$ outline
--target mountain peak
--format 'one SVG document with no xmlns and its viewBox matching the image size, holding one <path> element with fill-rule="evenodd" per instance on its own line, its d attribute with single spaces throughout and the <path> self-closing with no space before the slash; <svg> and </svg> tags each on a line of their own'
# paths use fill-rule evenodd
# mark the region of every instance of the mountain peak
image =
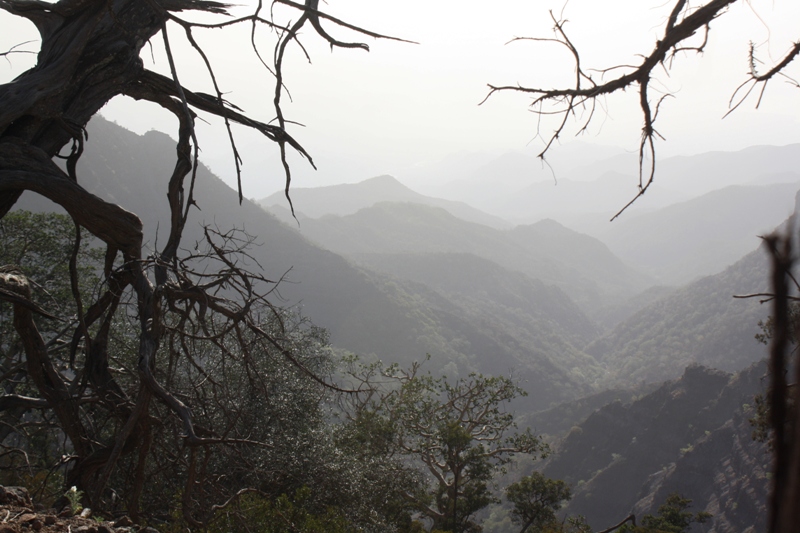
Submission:
<svg viewBox="0 0 800 533">
<path fill-rule="evenodd" d="M 410 203 L 444 208 L 455 217 L 496 228 L 510 227 L 509 223 L 499 218 L 484 213 L 465 204 L 426 196 L 414 191 L 392 176 L 384 174 L 357 183 L 336 185 L 314 188 L 297 188 L 291 191 L 295 210 L 310 218 L 319 218 L 326 215 L 347 216 L 382 202 L 399 203 Z M 269 210 L 275 205 L 286 207 L 283 192 L 279 192 L 257 202 Z"/>
<path fill-rule="evenodd" d="M 400 182 L 394 177 L 387 174 L 385 174 L 367 179 L 352 185 L 384 184 L 400 186 L 404 188 L 408 188 Z"/>
</svg>

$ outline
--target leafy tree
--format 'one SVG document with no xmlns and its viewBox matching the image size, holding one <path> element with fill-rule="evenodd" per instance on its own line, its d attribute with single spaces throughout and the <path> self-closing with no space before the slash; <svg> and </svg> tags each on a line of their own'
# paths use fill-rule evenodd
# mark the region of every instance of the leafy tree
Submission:
<svg viewBox="0 0 800 533">
<path fill-rule="evenodd" d="M 512 519 L 521 526 L 520 533 L 524 533 L 530 529 L 538 531 L 557 522 L 555 512 L 562 506 L 563 502 L 569 500 L 572 495 L 569 487 L 564 481 L 548 479 L 538 471 L 533 473 L 510 485 L 506 490 L 506 497 L 513 506 Z"/>
<path fill-rule="evenodd" d="M 622 533 L 686 533 L 694 523 L 703 524 L 713 515 L 705 512 L 693 513 L 687 511 L 691 504 L 691 500 L 684 498 L 676 493 L 667 496 L 666 502 L 659 507 L 657 515 L 645 515 L 639 526 L 628 524 L 624 525 L 618 530 Z"/>
<path fill-rule="evenodd" d="M 496 500 L 491 488 L 492 477 L 518 453 L 544 454 L 547 447 L 528 430 L 517 433 L 513 414 L 504 410 L 504 405 L 525 392 L 510 379 L 473 374 L 453 381 L 419 374 L 419 364 L 406 371 L 396 366 L 384 367 L 377 363 L 350 373 L 368 393 L 351 405 L 352 423 L 366 428 L 363 437 L 370 445 L 411 460 L 427 476 L 427 487 L 417 492 L 407 492 L 403 495 L 423 516 L 431 521 L 432 529 L 457 533 L 480 530 L 471 517 L 477 512 Z M 377 383 L 380 379 L 384 385 L 379 388 Z"/>
<path fill-rule="evenodd" d="M 207 522 L 226 531 L 248 531 L 253 519 L 287 517 L 302 531 L 386 530 L 403 517 L 379 501 L 387 486 L 398 483 L 402 470 L 376 453 L 369 461 L 335 424 L 331 424 L 332 391 L 306 375 L 329 376 L 334 370 L 334 357 L 325 331 L 312 326 L 287 310 L 268 314 L 259 327 L 282 340 L 279 347 L 264 342 L 263 335 L 243 330 L 234 338 L 218 334 L 227 324 L 214 318 L 194 323 L 179 314 L 168 314 L 162 343 L 169 348 L 169 364 L 159 370 L 159 377 L 184 400 L 199 408 L 194 414 L 195 423 L 212 437 L 224 437 L 226 445 L 211 453 L 198 454 L 184 447 L 180 421 L 171 419 L 161 406 L 153 406 L 153 412 L 161 421 L 149 428 L 151 456 L 144 465 L 136 454 L 121 452 L 118 461 L 121 468 L 106 479 L 120 505 L 135 497 L 145 516 L 169 515 L 179 493 L 183 511 L 177 518 L 176 528 Z M 40 333 L 53 348 L 49 353 L 62 375 L 71 375 L 78 386 L 89 371 L 81 361 L 70 362 L 70 342 L 78 315 L 71 289 L 69 270 L 75 227 L 71 219 L 59 214 L 10 213 L 0 223 L 0 260 L 42 281 L 31 301 L 44 310 L 58 310 L 61 320 L 41 320 Z M 44 483 L 64 482 L 63 476 L 46 474 L 53 469 L 62 474 L 61 459 L 72 452 L 69 443 L 63 441 L 59 426 L 47 417 L 47 405 L 30 395 L 37 393 L 25 370 L 25 354 L 20 344 L 3 344 L 3 372 L 15 376 L 7 381 L 2 399 L 2 482 L 31 484 L 38 494 Z M 126 394 L 135 384 L 136 331 L 123 323 L 116 325 L 109 359 L 121 390 Z M 103 255 L 84 238 L 78 251 L 78 279 L 84 295 L 99 289 Z M 102 439 L 112 434 L 114 421 L 90 404 L 82 406 L 82 415 L 92 418 Z M 14 339 L 8 302 L 1 303 L 3 340 Z M 193 462 L 203 464 L 193 483 L 186 483 Z M 136 495 L 137 478 L 144 480 L 145 491 Z M 290 350 L 298 365 L 286 358 L 280 350 Z M 61 486 L 48 486 L 56 495 L 64 494 Z M 34 480 L 19 474 L 32 473 Z"/>
</svg>

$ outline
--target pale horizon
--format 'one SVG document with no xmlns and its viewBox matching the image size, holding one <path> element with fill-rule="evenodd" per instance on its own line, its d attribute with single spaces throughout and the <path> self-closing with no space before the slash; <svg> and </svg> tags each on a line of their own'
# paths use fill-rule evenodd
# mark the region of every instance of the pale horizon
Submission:
<svg viewBox="0 0 800 533">
<path fill-rule="evenodd" d="M 659 1 L 617 0 L 600 4 L 586 0 L 532 5 L 522 0 L 502 0 L 487 8 L 485 3 L 411 0 L 395 5 L 356 0 L 327 3 L 325 12 L 374 31 L 419 42 L 415 44 L 367 39 L 372 51 L 331 49 L 315 35 L 307 34 L 302 39 L 312 58 L 310 65 L 296 47 L 287 59 L 285 79 L 293 101 L 284 96 L 286 118 L 306 126 L 290 126 L 290 131 L 317 161 L 318 172 L 298 157 L 292 156 L 294 186 L 307 187 L 356 182 L 386 173 L 400 178 L 412 169 L 463 154 L 485 153 L 489 158 L 520 150 L 535 157 L 545 144 L 536 134 L 537 117 L 528 111 L 528 98 L 521 94 L 496 94 L 480 107 L 489 83 L 549 87 L 566 84 L 574 73 L 570 57 L 546 42 L 507 42 L 516 36 L 551 37 L 550 9 L 563 14 L 586 69 L 636 62 L 636 54 L 649 54 L 670 9 Z M 713 24 L 705 55 L 679 54 L 668 76 L 661 68 L 655 89 L 662 87 L 676 96 L 665 101 L 656 128 L 667 139 L 656 144 L 657 158 L 717 151 L 735 151 L 752 145 L 786 145 L 800 142 L 800 108 L 796 86 L 773 79 L 758 110 L 752 97 L 723 121 L 731 94 L 746 77 L 748 40 L 756 43 L 759 56 L 768 62 L 779 59 L 795 37 L 784 20 L 800 20 L 800 5 L 790 2 L 755 1 L 736 5 Z M 271 109 L 272 80 L 249 49 L 247 28 L 226 32 L 197 33 L 210 55 L 227 98 L 261 121 L 270 121 L 275 112 Z M 561 141 L 567 146 L 573 140 L 636 152 L 641 132 L 637 93 L 631 90 L 603 100 L 604 108 L 584 135 L 573 137 L 580 124 L 573 121 Z M 274 144 L 238 126 L 234 133 L 243 158 L 243 193 L 250 198 L 261 198 L 283 187 L 283 174 Z M 117 97 L 103 109 L 102 115 L 140 134 L 154 128 L 175 136 L 174 118 L 152 105 Z M 233 159 L 222 122 L 197 122 L 202 161 L 229 184 L 236 185 Z M 195 90 L 212 92 L 199 59 L 185 45 L 177 28 L 172 31 L 182 83 Z M 38 37 L 32 25 L 4 12 L 0 13 L 0 50 Z M 8 81 L 33 64 L 35 56 L 12 55 L 0 67 L 0 81 Z M 166 73 L 166 62 L 155 37 L 153 66 L 149 46 L 142 53 L 146 66 Z M 338 38 L 356 41 L 360 36 L 327 23 L 326 28 Z M 555 144 L 548 155 L 556 161 L 561 147 Z M 798 78 L 799 65 L 791 65 L 787 73 Z M 544 135 L 554 127 L 545 121 L 541 128 Z"/>
</svg>

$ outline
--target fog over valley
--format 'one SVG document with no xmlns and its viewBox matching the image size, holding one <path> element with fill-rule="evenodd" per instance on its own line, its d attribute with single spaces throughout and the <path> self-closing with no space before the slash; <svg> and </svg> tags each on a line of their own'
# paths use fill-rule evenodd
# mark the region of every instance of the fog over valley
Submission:
<svg viewBox="0 0 800 533">
<path fill-rule="evenodd" d="M 663 533 L 800 533 L 800 81 L 800 2 L 753 0 L 459 1 L 281 0 L 227 4 L 214 0 L 0 0 L 0 533 Z"/>
<path fill-rule="evenodd" d="M 270 277 L 281 277 L 275 300 L 328 331 L 333 348 L 364 358 L 407 366 L 428 356 L 424 370 L 453 380 L 475 373 L 513 376 L 527 395 L 512 402 L 520 421 L 546 433 L 557 451 L 544 465 L 545 474 L 569 480 L 577 492 L 568 509 L 601 524 L 630 507 L 656 512 L 646 493 L 675 482 L 701 506 L 751 505 L 753 516 L 717 511 L 713 523 L 747 524 L 763 518 L 763 494 L 747 501 L 706 499 L 730 488 L 681 484 L 680 449 L 706 446 L 709 438 L 742 438 L 741 447 L 723 453 L 748 455 L 748 461 L 762 461 L 763 450 L 746 443 L 750 431 L 739 413 L 759 390 L 765 347 L 755 339 L 770 310 L 756 299 L 734 299 L 732 295 L 768 292 L 767 261 L 758 237 L 783 224 L 793 211 L 800 180 L 794 170 L 800 146 L 791 145 L 660 160 L 665 192 L 673 175 L 682 194 L 666 194 L 650 205 L 636 205 L 613 222 L 607 221 L 627 198 L 608 185 L 635 179 L 614 172 L 631 161 L 618 156 L 596 162 L 596 179 L 590 179 L 591 165 L 581 165 L 581 180 L 546 180 L 526 185 L 521 178 L 507 179 L 508 190 L 496 190 L 495 205 L 510 205 L 528 194 L 531 199 L 530 221 L 518 222 L 501 208 L 490 211 L 469 203 L 482 190 L 478 178 L 452 180 L 449 198 L 419 193 L 390 175 L 377 176 L 359 183 L 292 189 L 293 217 L 283 192 L 239 206 L 236 193 L 201 165 L 197 180 L 199 210 L 192 212 L 186 230 L 189 241 L 200 238 L 200 222 L 239 227 L 257 236 L 258 245 L 249 252 Z M 172 163 L 166 135 L 154 131 L 140 137 L 98 117 L 90 123 L 89 133 L 95 140 L 80 161 L 86 187 L 144 217 L 147 247 L 154 247 L 166 238 L 167 203 L 156 185 Z M 661 438 L 636 437 L 640 451 L 612 444 L 584 471 L 562 472 L 559 465 L 580 447 L 575 428 L 604 433 L 590 439 L 607 439 L 641 409 L 667 417 L 660 427 L 674 435 L 671 424 L 689 424 L 694 428 L 672 444 Z M 493 171 L 523 174 L 529 159 L 511 154 L 476 169 L 475 176 Z M 26 193 L 16 207 L 39 212 L 53 207 Z M 661 467 L 678 469 L 658 485 L 640 476 Z M 701 415 L 697 422 L 678 422 L 714 404 L 715 416 Z M 730 177 L 728 181 L 690 170 L 719 168 Z M 688 393 L 678 407 L 662 396 Z M 628 486 L 625 493 L 607 493 L 608 483 Z M 492 507 L 486 520 L 489 525 L 504 510 Z M 765 472 L 747 482 L 766 487 Z M 649 422 L 639 421 L 632 432 L 648 431 Z M 613 417 L 597 427 L 597 416 Z M 643 198 L 659 198 L 656 188 Z M 134 195 L 127 183 L 139 183 Z"/>
</svg>

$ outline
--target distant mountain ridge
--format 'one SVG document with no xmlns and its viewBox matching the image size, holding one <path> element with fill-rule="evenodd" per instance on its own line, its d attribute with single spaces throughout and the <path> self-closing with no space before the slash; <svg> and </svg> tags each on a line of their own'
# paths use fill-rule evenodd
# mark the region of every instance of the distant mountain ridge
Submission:
<svg viewBox="0 0 800 533">
<path fill-rule="evenodd" d="M 329 332 L 335 348 L 406 365 L 432 355 L 425 369 L 435 374 L 445 373 L 452 377 L 475 371 L 493 375 L 513 373 L 530 393 L 523 408 L 535 409 L 591 392 L 593 382 L 603 374 L 598 364 L 579 349 L 595 327 L 560 289 L 512 276 L 507 281 L 508 292 L 520 295 L 526 313 L 519 323 L 499 328 L 491 315 L 489 321 L 480 311 L 480 303 L 452 292 L 432 290 L 428 285 L 359 267 L 337 254 L 319 247 L 250 201 L 238 202 L 238 194 L 202 166 L 198 169 L 195 193 L 200 210 L 191 210 L 183 242 L 190 249 L 201 237 L 203 221 L 227 230 L 236 226 L 256 236 L 261 245 L 249 250 L 271 279 L 285 278 L 274 295 L 276 304 L 293 307 Z M 87 127 L 93 142 L 88 144 L 77 168 L 79 183 L 93 193 L 118 203 L 143 219 L 146 243 L 152 249 L 164 241 L 168 207 L 165 188 L 174 166 L 174 143 L 163 133 L 153 132 L 140 136 L 97 117 Z M 26 192 L 17 207 L 39 211 L 52 209 L 53 204 Z M 430 208 L 456 220 L 440 208 Z"/>
<path fill-rule="evenodd" d="M 442 209 L 411 203 L 380 203 L 351 215 L 340 217 L 331 215 L 303 222 L 301 232 L 315 242 L 335 252 L 353 257 L 363 254 L 442 253 L 469 253 L 492 261 L 508 269 L 524 273 L 531 277 L 559 287 L 579 303 L 585 311 L 604 305 L 608 298 L 615 298 L 619 295 L 631 296 L 652 284 L 648 277 L 627 266 L 610 252 L 606 246 L 593 238 L 570 230 L 553 221 L 543 221 L 537 224 L 506 230 L 499 230 L 458 219 Z"/>
<path fill-rule="evenodd" d="M 578 213 L 592 212 L 596 215 L 584 223 L 604 223 L 636 195 L 638 184 L 638 154 L 629 152 L 603 157 L 603 150 L 596 150 L 586 163 L 573 164 L 559 155 L 559 147 L 555 147 L 546 165 L 527 154 L 509 153 L 485 163 L 469 175 L 454 175 L 449 181 L 449 187 L 438 186 L 436 190 L 438 196 L 468 203 L 488 213 L 519 223 L 529 223 L 544 218 L 553 218 L 564 224 L 582 231 L 587 229 L 571 225 L 575 219 L 579 221 Z M 630 208 L 629 213 L 644 212 L 687 200 L 730 185 L 777 183 L 779 179 L 792 180 L 791 175 L 797 173 L 797 162 L 800 158 L 800 143 L 783 146 L 754 146 L 731 152 L 716 151 L 688 156 L 676 156 L 657 159 L 654 185 Z M 605 154 L 615 154 L 606 146 Z M 572 148 L 563 147 L 569 155 Z"/>
<path fill-rule="evenodd" d="M 770 232 L 787 218 L 794 208 L 794 197 L 800 187 L 800 173 L 783 175 L 786 180 L 795 177 L 795 181 L 763 185 L 732 185 L 684 202 L 677 203 L 653 212 L 626 217 L 606 226 L 605 232 L 596 234 L 612 251 L 625 261 L 659 277 L 662 283 L 671 284 L 687 283 L 699 276 L 720 272 L 759 245 L 759 236 Z"/>
<path fill-rule="evenodd" d="M 313 188 L 293 188 L 291 192 L 292 201 L 296 212 L 310 218 L 319 218 L 326 215 L 348 215 L 381 202 L 410 202 L 443 208 L 454 216 L 469 221 L 496 228 L 508 228 L 512 225 L 501 218 L 483 212 L 462 202 L 429 197 L 418 193 L 410 189 L 391 176 L 383 175 L 352 184 L 344 184 Z M 288 210 L 288 203 L 283 192 L 277 192 L 257 202 L 269 211 L 275 205 Z"/>
</svg>

